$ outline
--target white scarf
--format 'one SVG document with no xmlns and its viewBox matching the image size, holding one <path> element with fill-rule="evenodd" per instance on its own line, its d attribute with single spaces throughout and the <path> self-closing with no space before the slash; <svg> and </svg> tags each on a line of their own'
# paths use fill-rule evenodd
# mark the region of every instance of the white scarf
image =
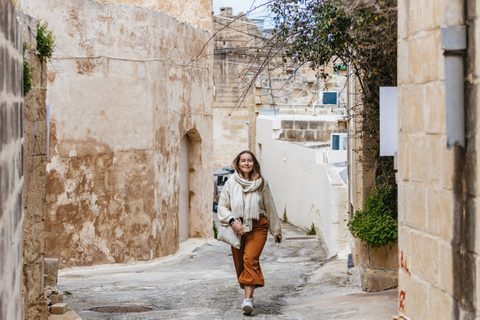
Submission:
<svg viewBox="0 0 480 320">
<path fill-rule="evenodd" d="M 260 205 L 261 195 L 258 189 L 262 184 L 262 178 L 252 181 L 246 180 L 240 177 L 236 171 L 234 174 L 234 180 L 231 186 L 230 192 L 231 202 L 231 209 L 235 218 L 243 218 L 243 224 L 249 226 L 252 231 L 252 220 L 258 220 L 260 216 Z"/>
</svg>

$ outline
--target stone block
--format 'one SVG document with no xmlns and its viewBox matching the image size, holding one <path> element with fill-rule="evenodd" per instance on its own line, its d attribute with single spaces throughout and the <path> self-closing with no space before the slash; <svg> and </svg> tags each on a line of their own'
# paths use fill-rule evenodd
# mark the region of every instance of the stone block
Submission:
<svg viewBox="0 0 480 320">
<path fill-rule="evenodd" d="M 409 144 L 409 135 L 407 134 L 401 133 L 399 134 L 398 157 L 398 172 L 403 180 L 409 180 L 410 174 L 410 172 L 409 167 L 410 169 L 409 160 L 410 153 Z"/>
<path fill-rule="evenodd" d="M 48 297 L 51 302 L 52 305 L 54 305 L 58 303 L 63 303 L 64 301 L 64 294 L 62 293 L 58 293 L 60 294 L 52 294 L 52 295 Z"/>
<path fill-rule="evenodd" d="M 445 100 L 445 84 L 441 82 L 435 82 L 425 86 L 425 132 L 433 134 L 445 134 L 447 122 L 446 123 Z"/>
<path fill-rule="evenodd" d="M 439 135 L 425 135 L 425 142 L 424 157 L 426 158 L 427 164 L 426 170 L 427 174 L 427 179 L 426 181 L 430 183 L 430 187 L 438 187 L 440 179 L 441 173 L 441 160 L 439 156 L 441 153 L 441 149 L 446 148 L 442 143 L 442 137 Z"/>
<path fill-rule="evenodd" d="M 371 267 L 374 269 L 381 269 L 398 270 L 398 246 L 395 242 L 395 244 L 385 246 L 378 248 L 372 248 L 370 251 L 370 255 Z"/>
<path fill-rule="evenodd" d="M 44 298 L 44 285 L 43 268 L 43 264 L 40 259 L 35 262 L 26 267 L 26 282 L 28 295 L 26 297 L 29 304 L 32 304 L 40 298 Z"/>
<path fill-rule="evenodd" d="M 282 120 L 282 125 L 281 123 L 282 129 L 286 130 L 284 129 L 293 129 L 294 127 L 294 121 L 290 120 Z"/>
<path fill-rule="evenodd" d="M 425 135 L 410 135 L 409 140 L 409 156 L 410 178 L 411 181 L 422 182 L 428 182 L 428 169 L 430 165 L 429 160 L 429 156 L 431 152 L 428 137 Z"/>
<path fill-rule="evenodd" d="M 408 8 L 408 35 L 411 36 L 415 35 L 421 31 L 423 27 L 422 22 L 422 13 L 424 9 L 423 10 L 422 4 L 423 6 L 423 1 L 409 1 L 407 2 Z"/>
<path fill-rule="evenodd" d="M 24 123 L 24 136 L 25 137 L 24 144 L 24 157 L 32 156 L 41 155 L 46 155 L 47 151 L 47 129 L 46 122 L 42 122 Z"/>
<path fill-rule="evenodd" d="M 401 282 L 399 301 L 399 310 L 401 314 L 406 316 L 410 319 L 431 319 L 427 317 L 427 307 L 425 304 L 427 297 L 427 286 L 423 283 L 415 281 L 412 277 L 407 276 L 403 277 L 402 275 Z"/>
<path fill-rule="evenodd" d="M 46 172 L 47 156 L 31 156 L 24 158 L 24 193 L 39 189 L 46 187 Z"/>
<path fill-rule="evenodd" d="M 408 64 L 409 68 L 405 70 L 410 74 L 411 83 L 422 83 L 423 79 L 423 75 L 422 73 L 424 69 L 423 66 L 424 62 L 422 58 L 423 56 L 423 52 L 422 48 L 423 46 L 421 40 L 417 38 L 408 40 L 408 50 L 409 48 L 408 57 Z"/>
<path fill-rule="evenodd" d="M 440 186 L 446 189 L 453 189 L 453 183 L 455 175 L 454 167 L 454 149 L 446 149 L 446 137 L 442 137 L 441 141 L 441 145 L 445 146 L 444 148 L 441 148 L 441 155 L 440 153 L 441 163 Z M 478 169 L 477 172 L 480 172 Z"/>
<path fill-rule="evenodd" d="M 410 80 L 409 73 L 407 72 L 408 68 L 409 60 L 409 50 L 408 41 L 404 40 L 400 40 L 402 41 L 399 41 L 397 51 L 398 49 L 398 58 L 397 62 L 398 64 L 398 68 L 397 77 L 398 85 L 407 84 L 408 84 Z"/>
<path fill-rule="evenodd" d="M 68 308 L 68 307 L 67 303 L 59 303 L 51 306 L 51 313 L 54 314 L 63 314 L 67 312 Z"/>
<path fill-rule="evenodd" d="M 362 289 L 368 292 L 374 292 L 381 291 L 392 288 L 398 286 L 398 271 L 393 271 L 370 269 L 367 268 L 365 274 L 365 285 Z"/>
<path fill-rule="evenodd" d="M 407 37 L 408 27 L 408 2 L 406 1 L 398 1 L 398 39 L 404 39 Z M 397 70 L 401 70 L 400 64 Z"/>
<path fill-rule="evenodd" d="M 35 223 L 30 223 L 28 227 L 24 227 L 23 238 L 23 242 L 24 258 L 26 264 L 38 258 L 38 255 L 44 252 L 44 234 L 45 234 L 44 230 L 45 226 L 43 221 Z"/>
<path fill-rule="evenodd" d="M 437 278 L 438 288 L 452 296 L 453 296 L 454 292 L 453 288 L 454 280 L 454 272 L 452 246 L 448 243 L 439 243 L 439 261 Z M 477 262 L 477 266 L 479 265 Z"/>
<path fill-rule="evenodd" d="M 447 294 L 437 289 L 430 287 L 427 294 L 427 319 L 453 319 L 453 309 L 454 311 L 453 304 L 453 299 Z"/>
<path fill-rule="evenodd" d="M 314 130 L 325 130 L 325 122 L 323 121 L 309 121 L 309 129 Z"/>
<path fill-rule="evenodd" d="M 442 17 L 444 17 L 443 8 L 444 6 L 442 2 L 435 0 L 424 0 L 423 9 L 424 7 L 423 13 L 424 29 L 429 30 L 439 28 L 443 22 Z"/>
<path fill-rule="evenodd" d="M 317 131 L 316 136 L 316 141 L 323 142 L 329 142 L 330 140 L 330 133 L 329 133 L 325 131 Z"/>
<path fill-rule="evenodd" d="M 356 251 L 355 253 L 358 257 L 358 263 L 362 266 L 366 267 L 370 267 L 370 260 L 369 256 L 370 254 L 369 249 L 365 242 L 357 238 L 355 238 L 355 247 Z"/>
<path fill-rule="evenodd" d="M 409 250 L 407 251 L 411 254 L 406 256 L 410 264 L 410 272 L 424 281 L 428 282 L 432 285 L 436 285 L 436 280 L 439 261 L 439 249 L 437 240 L 431 237 L 427 233 L 412 232 L 409 244 Z"/>
<path fill-rule="evenodd" d="M 426 33 L 419 40 L 419 45 L 421 44 L 420 50 L 422 55 L 421 55 L 420 59 L 423 60 L 422 71 L 422 83 L 425 83 L 438 80 L 438 63 L 439 57 L 443 57 L 443 52 L 440 45 L 440 31 L 438 28 L 437 30 L 433 30 Z"/>
<path fill-rule="evenodd" d="M 299 121 L 298 120 L 294 121 L 295 123 L 295 129 L 298 130 L 305 130 L 309 128 L 308 121 Z"/>
<path fill-rule="evenodd" d="M 304 132 L 300 130 L 288 130 L 287 133 L 287 139 L 290 141 L 294 141 L 299 142 L 304 141 Z"/>
<path fill-rule="evenodd" d="M 58 259 L 45 258 L 44 261 L 45 284 L 45 286 L 49 286 L 53 287 L 57 285 L 58 279 L 58 275 L 59 263 Z"/>
<path fill-rule="evenodd" d="M 408 133 L 416 133 L 423 132 L 424 128 L 424 86 L 420 85 L 413 85 L 411 86 L 405 86 L 401 88 L 400 93 L 401 97 L 399 109 L 402 113 L 399 112 L 400 117 L 399 122 L 401 132 Z"/>
<path fill-rule="evenodd" d="M 312 130 L 306 130 L 304 133 L 305 140 L 308 141 L 316 141 L 316 131 Z"/>
<path fill-rule="evenodd" d="M 25 215 L 24 228 L 27 229 L 32 225 L 40 222 L 45 219 L 46 209 L 46 189 L 37 189 L 39 190 L 29 192 L 29 193 L 23 195 L 23 203 Z"/>
<path fill-rule="evenodd" d="M 419 230 L 426 230 L 426 194 L 425 187 L 421 184 L 410 182 L 405 182 L 404 187 L 404 192 L 402 193 L 402 197 L 397 200 L 404 203 L 400 204 L 404 207 L 403 214 L 405 221 L 405 225 Z"/>
<path fill-rule="evenodd" d="M 453 236 L 453 231 L 454 199 L 452 191 L 443 189 L 427 188 L 427 231 L 432 235 L 441 237 L 447 241 L 451 241 Z"/>
</svg>

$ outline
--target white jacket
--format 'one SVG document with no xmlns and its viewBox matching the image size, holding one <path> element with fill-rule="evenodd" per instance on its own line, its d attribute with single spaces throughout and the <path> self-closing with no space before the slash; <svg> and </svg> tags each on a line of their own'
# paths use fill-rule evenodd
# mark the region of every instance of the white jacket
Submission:
<svg viewBox="0 0 480 320">
<path fill-rule="evenodd" d="M 270 233 L 274 236 L 281 234 L 281 225 L 270 189 L 266 180 L 264 180 L 264 185 L 261 191 L 261 201 L 259 205 L 260 209 L 260 216 L 264 216 L 268 220 L 270 225 L 269 228 Z M 223 226 L 228 226 L 229 221 L 234 217 L 231 211 L 230 196 L 231 184 L 236 183 L 233 174 L 227 181 L 224 186 L 221 193 L 219 202 L 218 207 L 218 217 L 220 221 Z"/>
</svg>

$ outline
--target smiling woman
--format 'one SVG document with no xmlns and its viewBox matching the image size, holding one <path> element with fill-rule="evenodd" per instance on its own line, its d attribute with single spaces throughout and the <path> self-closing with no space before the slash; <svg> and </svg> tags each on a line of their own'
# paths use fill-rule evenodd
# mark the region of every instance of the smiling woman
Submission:
<svg viewBox="0 0 480 320">
<path fill-rule="evenodd" d="M 223 226 L 230 225 L 236 234 L 242 236 L 239 249 L 232 248 L 232 254 L 239 284 L 241 288 L 245 290 L 245 299 L 242 304 L 243 314 L 251 314 L 253 310 L 253 295 L 255 288 L 264 286 L 264 278 L 259 263 L 259 259 L 267 239 L 268 230 L 275 238 L 275 242 L 280 243 L 282 239 L 280 222 L 268 184 L 262 177 L 259 163 L 252 152 L 246 150 L 238 154 L 233 163 L 235 172 L 226 183 L 222 191 L 219 203 L 218 217 Z"/>
</svg>

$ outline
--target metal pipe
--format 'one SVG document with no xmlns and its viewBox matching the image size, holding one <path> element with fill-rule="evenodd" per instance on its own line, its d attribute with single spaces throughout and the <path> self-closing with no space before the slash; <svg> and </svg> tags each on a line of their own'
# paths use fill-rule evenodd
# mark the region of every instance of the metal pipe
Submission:
<svg viewBox="0 0 480 320">
<path fill-rule="evenodd" d="M 447 148 L 450 149 L 457 144 L 465 149 L 465 111 L 464 88 L 464 55 L 467 48 L 466 31 L 466 26 L 455 26 L 451 27 L 441 28 L 441 43 L 445 58 L 445 86 L 446 108 L 446 122 Z"/>
</svg>

